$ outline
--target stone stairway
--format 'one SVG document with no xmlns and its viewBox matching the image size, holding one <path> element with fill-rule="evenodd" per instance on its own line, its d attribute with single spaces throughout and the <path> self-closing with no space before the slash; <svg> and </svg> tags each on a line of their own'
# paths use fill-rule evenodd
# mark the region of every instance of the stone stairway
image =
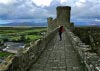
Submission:
<svg viewBox="0 0 100 71">
<path fill-rule="evenodd" d="M 63 35 L 63 40 L 61 41 L 59 41 L 59 37 L 58 34 L 54 37 L 52 38 L 54 38 L 48 45 L 44 51 L 36 62 L 31 66 L 29 71 L 85 71 L 84 68 L 81 63 L 77 54 L 74 49 L 74 48 L 71 43 L 70 40 L 70 39 L 67 34 L 63 33 L 62 37 Z"/>
</svg>

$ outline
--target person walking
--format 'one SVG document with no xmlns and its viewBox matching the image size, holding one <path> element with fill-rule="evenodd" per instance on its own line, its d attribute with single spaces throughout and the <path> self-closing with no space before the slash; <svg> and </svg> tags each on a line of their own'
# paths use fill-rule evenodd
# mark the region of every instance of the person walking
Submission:
<svg viewBox="0 0 100 71">
<path fill-rule="evenodd" d="M 60 26 L 59 29 L 59 34 L 60 42 L 62 39 L 62 34 L 64 31 L 64 30 L 63 26 Z"/>
</svg>

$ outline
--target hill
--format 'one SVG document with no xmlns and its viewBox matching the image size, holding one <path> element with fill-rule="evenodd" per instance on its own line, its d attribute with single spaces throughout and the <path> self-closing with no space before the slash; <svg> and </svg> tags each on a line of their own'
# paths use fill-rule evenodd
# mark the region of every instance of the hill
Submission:
<svg viewBox="0 0 100 71">
<path fill-rule="evenodd" d="M 10 26 L 10 27 L 17 26 L 28 26 L 39 27 L 44 26 L 42 27 L 47 26 L 47 23 L 40 23 L 28 22 L 20 22 L 22 23 L 17 22 L 13 22 L 13 23 L 1 24 L 0 25 L 1 26 L 5 27 Z"/>
</svg>

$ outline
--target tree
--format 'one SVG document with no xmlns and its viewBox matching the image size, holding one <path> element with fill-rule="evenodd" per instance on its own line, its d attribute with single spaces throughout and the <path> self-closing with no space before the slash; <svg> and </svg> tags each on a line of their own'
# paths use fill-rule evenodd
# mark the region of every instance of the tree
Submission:
<svg viewBox="0 0 100 71">
<path fill-rule="evenodd" d="M 21 41 L 25 41 L 26 39 L 24 35 L 21 35 L 20 38 Z"/>
</svg>

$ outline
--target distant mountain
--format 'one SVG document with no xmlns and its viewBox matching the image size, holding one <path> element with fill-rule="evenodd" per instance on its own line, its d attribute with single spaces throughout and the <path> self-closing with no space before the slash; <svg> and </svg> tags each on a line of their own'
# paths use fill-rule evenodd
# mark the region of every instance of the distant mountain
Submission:
<svg viewBox="0 0 100 71">
<path fill-rule="evenodd" d="M 8 26 L 12 26 L 10 27 L 17 26 L 30 26 L 34 27 L 37 26 L 35 27 L 42 26 L 47 26 L 47 23 L 40 23 L 28 22 L 13 22 L 13 23 L 1 24 L 0 25 L 1 26 L 5 26 L 3 27 Z"/>
<path fill-rule="evenodd" d="M 82 27 L 87 26 L 95 26 L 100 27 L 100 22 L 91 22 L 93 21 L 89 22 L 84 22 L 78 21 L 80 22 L 75 22 L 75 26 L 84 26 Z"/>
</svg>

